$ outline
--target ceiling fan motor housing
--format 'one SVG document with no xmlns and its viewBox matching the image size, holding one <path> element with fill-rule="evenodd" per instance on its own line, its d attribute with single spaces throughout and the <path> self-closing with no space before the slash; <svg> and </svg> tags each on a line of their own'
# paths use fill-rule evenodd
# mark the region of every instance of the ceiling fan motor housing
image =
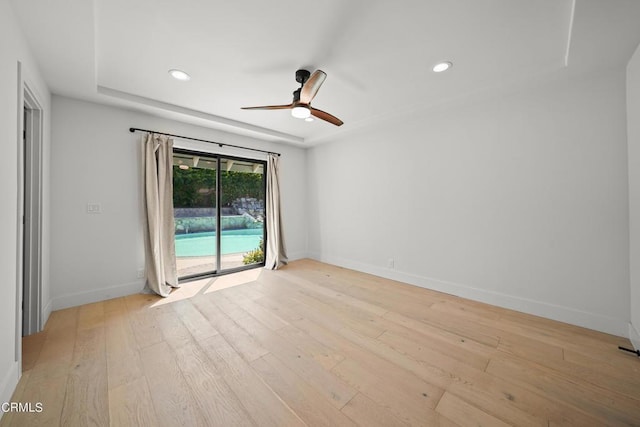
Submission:
<svg viewBox="0 0 640 427">
<path fill-rule="evenodd" d="M 296 77 L 296 81 L 302 85 L 307 81 L 310 76 L 310 72 L 308 70 L 300 69 L 298 70 L 297 70 L 295 75 Z"/>
</svg>

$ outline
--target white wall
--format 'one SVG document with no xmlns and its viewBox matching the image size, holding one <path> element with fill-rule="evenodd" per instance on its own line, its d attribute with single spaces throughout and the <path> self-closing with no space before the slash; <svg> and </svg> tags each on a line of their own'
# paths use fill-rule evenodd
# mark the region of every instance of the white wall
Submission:
<svg viewBox="0 0 640 427">
<path fill-rule="evenodd" d="M 61 308 L 138 292 L 143 286 L 143 281 L 137 278 L 137 270 L 144 267 L 144 257 L 142 223 L 143 211 L 140 172 L 139 143 L 142 133 L 129 133 L 130 126 L 245 146 L 281 152 L 282 196 L 285 241 L 290 258 L 294 259 L 306 256 L 306 199 L 305 154 L 302 148 L 271 143 L 177 122 L 119 108 L 54 96 L 52 130 L 52 205 L 51 209 L 52 239 L 51 280 L 54 309 Z M 248 151 L 224 150 L 212 144 L 192 143 L 176 140 L 175 146 L 189 146 L 198 150 L 239 155 L 244 157 L 263 158 Z M 102 214 L 86 214 L 86 203 L 101 203 Z"/>
<path fill-rule="evenodd" d="M 635 349 L 640 349 L 640 46 L 629 62 L 627 69 L 627 115 L 628 137 L 629 193 L 630 225 L 630 295 L 631 322 L 629 326 L 629 334 Z"/>
<path fill-rule="evenodd" d="M 18 159 L 18 146 L 22 125 L 21 120 L 21 98 L 23 82 L 27 84 L 35 93 L 43 109 L 44 120 L 43 163 L 44 172 L 43 229 L 43 305 L 48 306 L 49 296 L 49 262 L 48 258 L 49 230 L 48 216 L 49 212 L 49 196 L 48 175 L 49 171 L 50 97 L 49 91 L 28 48 L 23 34 L 18 26 L 11 7 L 6 0 L 0 0 L 0 81 L 0 145 L 2 152 L 0 159 L 0 198 L 1 202 L 0 215 L 0 291 L 3 295 L 0 299 L 0 341 L 0 402 L 9 401 L 20 375 L 20 362 L 16 357 L 16 332 L 21 329 L 21 319 L 16 309 L 17 295 L 17 255 Z M 18 61 L 22 64 L 22 79 L 18 74 Z"/>
<path fill-rule="evenodd" d="M 629 288 L 626 119 L 624 69 L 589 76 L 571 77 L 565 71 L 536 85 L 450 106 L 445 109 L 419 112 L 346 134 L 308 151 L 310 218 L 309 251 L 314 258 L 470 298 L 623 336 L 628 335 L 629 309 Z M 388 268 L 389 258 L 394 260 L 395 268 Z"/>
</svg>

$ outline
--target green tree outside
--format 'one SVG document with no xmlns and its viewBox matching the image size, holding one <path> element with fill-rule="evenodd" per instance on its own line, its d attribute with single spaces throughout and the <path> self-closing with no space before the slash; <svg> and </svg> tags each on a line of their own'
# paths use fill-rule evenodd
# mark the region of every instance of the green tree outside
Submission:
<svg viewBox="0 0 640 427">
<path fill-rule="evenodd" d="M 181 169 L 174 165 L 173 192 L 174 207 L 187 208 L 210 208 L 215 206 L 216 171 L 211 169 L 197 168 Z M 262 182 L 263 174 L 231 171 L 221 171 L 221 207 L 230 207 L 237 198 L 255 198 L 264 201 L 264 194 Z"/>
</svg>

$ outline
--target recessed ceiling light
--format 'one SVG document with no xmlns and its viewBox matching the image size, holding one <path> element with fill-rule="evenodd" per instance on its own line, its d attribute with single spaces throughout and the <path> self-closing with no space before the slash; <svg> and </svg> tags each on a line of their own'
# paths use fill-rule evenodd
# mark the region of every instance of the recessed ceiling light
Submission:
<svg viewBox="0 0 640 427">
<path fill-rule="evenodd" d="M 445 71 L 452 67 L 452 63 L 447 61 L 446 62 L 442 62 L 437 64 L 433 67 L 433 71 L 437 73 Z"/>
<path fill-rule="evenodd" d="M 308 117 L 304 119 L 306 122 L 312 122 L 315 120 L 311 117 Z"/>
<path fill-rule="evenodd" d="M 181 70 L 176 69 L 172 69 L 168 71 L 171 76 L 176 79 L 182 81 L 187 81 L 191 79 L 190 75 L 185 72 Z"/>
</svg>

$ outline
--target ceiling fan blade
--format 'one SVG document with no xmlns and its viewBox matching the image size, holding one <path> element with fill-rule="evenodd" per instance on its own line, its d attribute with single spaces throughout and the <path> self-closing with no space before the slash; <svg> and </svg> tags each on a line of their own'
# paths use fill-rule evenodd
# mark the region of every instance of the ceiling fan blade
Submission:
<svg viewBox="0 0 640 427">
<path fill-rule="evenodd" d="M 286 109 L 290 109 L 294 107 L 294 105 L 292 104 L 288 104 L 286 105 L 275 105 L 265 106 L 245 107 L 241 107 L 241 109 L 250 110 L 271 110 Z"/>
<path fill-rule="evenodd" d="M 326 73 L 321 70 L 316 70 L 309 78 L 306 82 L 302 88 L 300 96 L 300 102 L 305 104 L 309 104 L 313 99 L 317 93 L 327 76 Z"/>
<path fill-rule="evenodd" d="M 341 126 L 343 123 L 343 121 L 332 115 L 328 113 L 321 110 L 319 110 L 309 106 L 312 115 L 318 118 L 333 124 L 337 126 Z"/>
</svg>

